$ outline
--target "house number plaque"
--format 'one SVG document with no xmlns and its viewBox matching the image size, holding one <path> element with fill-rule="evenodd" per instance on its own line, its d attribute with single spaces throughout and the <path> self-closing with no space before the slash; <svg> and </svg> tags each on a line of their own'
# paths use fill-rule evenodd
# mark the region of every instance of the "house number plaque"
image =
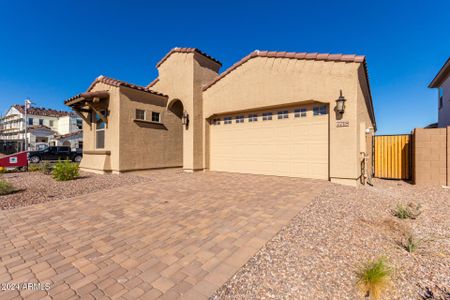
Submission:
<svg viewBox="0 0 450 300">
<path fill-rule="evenodd" d="M 336 127 L 340 128 L 341 127 L 349 127 L 349 121 L 336 121 Z"/>
</svg>

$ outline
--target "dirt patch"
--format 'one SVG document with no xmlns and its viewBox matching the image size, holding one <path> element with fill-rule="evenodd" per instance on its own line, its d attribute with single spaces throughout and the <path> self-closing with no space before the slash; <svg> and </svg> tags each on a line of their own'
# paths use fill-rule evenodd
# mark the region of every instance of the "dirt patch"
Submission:
<svg viewBox="0 0 450 300">
<path fill-rule="evenodd" d="M 125 174 L 117 175 L 102 175 L 84 172 L 80 172 L 80 178 L 74 180 L 62 182 L 54 180 L 50 175 L 45 175 L 40 172 L 20 172 L 16 173 L 7 173 L 2 175 L 1 178 L 13 184 L 18 191 L 12 194 L 0 196 L 0 210 L 8 209 L 61 199 L 72 197 L 126 185 L 131 185 L 143 182 L 151 181 L 151 179 L 142 177 Z"/>
<path fill-rule="evenodd" d="M 270 241 L 231 279 L 213 295 L 212 299 L 358 299 L 363 297 L 355 286 L 356 279 L 355 271 L 368 260 L 383 256 L 394 269 L 391 286 L 382 299 L 450 299 L 450 190 L 439 187 L 421 188 L 403 182 L 376 180 L 374 187 L 354 188 L 336 185 L 326 190 L 310 205 L 298 215 Z M 393 216 L 391 210 L 399 203 L 406 204 L 410 202 L 420 203 L 423 211 L 416 220 L 400 220 Z M 410 254 L 399 245 L 404 238 L 411 233 L 423 240 L 418 250 Z M 431 292 L 435 298 L 426 298 Z"/>
</svg>

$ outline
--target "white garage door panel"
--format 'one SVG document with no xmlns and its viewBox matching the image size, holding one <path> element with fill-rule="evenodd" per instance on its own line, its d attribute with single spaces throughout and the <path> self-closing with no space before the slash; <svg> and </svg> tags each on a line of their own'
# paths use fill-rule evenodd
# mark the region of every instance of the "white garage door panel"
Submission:
<svg viewBox="0 0 450 300">
<path fill-rule="evenodd" d="M 272 121 L 261 121 L 261 113 L 257 122 L 249 123 L 246 117 L 244 123 L 236 123 L 233 117 L 233 123 L 225 125 L 222 121 L 219 125 L 210 127 L 210 169 L 214 171 L 221 171 L 273 175 L 289 176 L 324 179 L 328 179 L 328 116 L 309 116 L 305 118 L 294 118 L 291 112 L 288 119 L 278 120 L 274 114 Z"/>
</svg>

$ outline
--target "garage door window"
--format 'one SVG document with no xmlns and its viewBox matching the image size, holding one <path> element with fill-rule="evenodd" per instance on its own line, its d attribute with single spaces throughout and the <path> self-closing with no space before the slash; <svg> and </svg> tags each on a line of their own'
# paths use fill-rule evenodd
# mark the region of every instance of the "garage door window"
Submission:
<svg viewBox="0 0 450 300">
<path fill-rule="evenodd" d="M 314 106 L 313 109 L 313 114 L 314 116 L 325 115 L 327 114 L 327 107 L 326 105 L 322 105 L 320 106 Z"/>
<path fill-rule="evenodd" d="M 305 108 L 301 108 L 299 109 L 295 109 L 294 113 L 294 117 L 297 118 L 302 117 L 306 117 L 307 113 L 307 109 Z"/>
<path fill-rule="evenodd" d="M 258 118 L 257 119 L 257 114 L 250 114 L 248 117 L 248 121 L 251 122 L 257 122 Z"/>
<path fill-rule="evenodd" d="M 225 117 L 224 120 L 224 124 L 231 124 L 232 122 L 232 118 L 230 117 Z"/>
<path fill-rule="evenodd" d="M 236 116 L 235 121 L 236 119 L 236 123 L 244 123 L 244 116 Z"/>
<path fill-rule="evenodd" d="M 212 124 L 215 125 L 220 125 L 220 121 L 222 120 L 218 119 L 213 119 L 213 120 Z"/>
<path fill-rule="evenodd" d="M 267 113 L 263 113 L 263 121 L 273 120 L 272 119 L 272 113 L 270 112 L 265 112 Z"/>
<path fill-rule="evenodd" d="M 288 116 L 288 111 L 278 111 L 278 119 L 287 119 L 289 115 Z"/>
</svg>

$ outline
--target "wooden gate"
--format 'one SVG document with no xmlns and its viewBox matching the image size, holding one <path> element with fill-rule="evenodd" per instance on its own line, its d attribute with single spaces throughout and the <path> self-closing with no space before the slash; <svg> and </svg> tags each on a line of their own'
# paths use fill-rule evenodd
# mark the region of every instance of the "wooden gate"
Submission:
<svg viewBox="0 0 450 300">
<path fill-rule="evenodd" d="M 379 178 L 398 179 L 406 180 L 411 179 L 412 167 L 411 135 L 407 134 L 402 135 L 382 135 L 374 137 L 374 154 L 375 176 Z"/>
</svg>

